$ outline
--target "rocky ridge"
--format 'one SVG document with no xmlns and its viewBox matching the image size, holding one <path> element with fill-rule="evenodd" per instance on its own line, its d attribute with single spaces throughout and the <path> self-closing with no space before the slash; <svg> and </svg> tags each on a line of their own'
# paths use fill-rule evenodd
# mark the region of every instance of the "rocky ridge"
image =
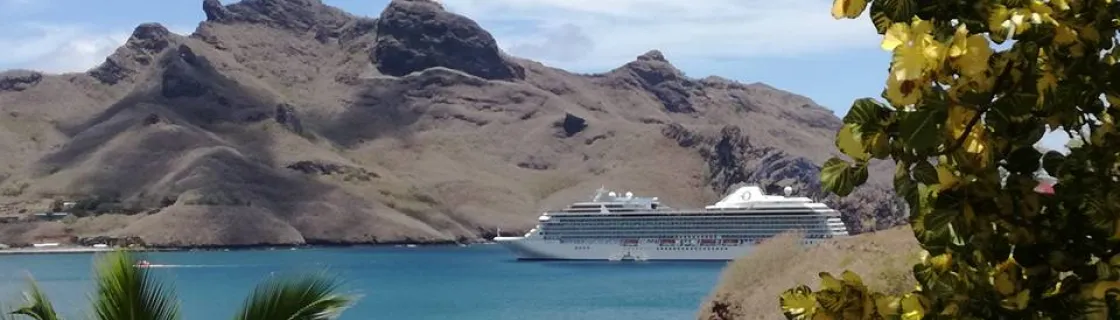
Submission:
<svg viewBox="0 0 1120 320">
<path fill-rule="evenodd" d="M 649 51 L 623 66 L 600 74 L 577 75 L 503 53 L 489 33 L 473 21 L 428 0 L 392 0 L 378 18 L 357 17 L 314 0 L 245 0 L 228 5 L 206 0 L 201 5 L 207 17 L 191 35 L 176 35 L 155 22 L 138 26 L 126 44 L 89 72 L 54 75 L 22 70 L 0 72 L 0 199 L 12 216 L 46 198 L 89 202 L 88 217 L 66 222 L 0 223 L 0 242 L 13 243 L 80 237 L 137 239 L 154 246 L 180 246 L 467 241 L 493 236 L 492 229 L 523 230 L 532 226 L 537 212 L 583 198 L 598 185 L 658 196 L 676 206 L 697 206 L 714 201 L 737 183 L 759 183 L 775 191 L 788 184 L 803 194 L 819 196 L 819 164 L 836 152 L 831 139 L 841 123 L 834 114 L 809 99 L 759 83 L 744 84 L 716 77 L 688 78 L 659 51 Z M 844 212 L 849 227 L 860 232 L 902 221 L 889 192 L 889 164 L 877 164 L 869 185 L 847 199 L 828 199 Z"/>
</svg>

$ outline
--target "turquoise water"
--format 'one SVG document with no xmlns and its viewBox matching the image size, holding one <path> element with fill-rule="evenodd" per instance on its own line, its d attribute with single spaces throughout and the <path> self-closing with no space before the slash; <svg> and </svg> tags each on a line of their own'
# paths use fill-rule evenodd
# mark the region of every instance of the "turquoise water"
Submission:
<svg viewBox="0 0 1120 320">
<path fill-rule="evenodd" d="M 151 269 L 158 275 L 172 281 L 183 305 L 184 318 L 190 320 L 229 319 L 255 284 L 273 272 L 310 271 L 325 269 L 345 279 L 344 290 L 362 295 L 361 300 L 340 319 L 464 319 L 509 320 L 612 319 L 694 319 L 698 306 L 713 287 L 725 262 L 519 262 L 497 245 L 477 245 L 467 247 L 427 247 L 407 248 L 389 247 L 276 250 L 171 252 L 146 253 L 146 258 L 153 264 L 169 266 Z M 0 300 L 8 304 L 17 302 L 29 271 L 68 319 L 76 319 L 88 312 L 87 298 L 92 289 L 92 254 L 0 255 Z"/>
</svg>

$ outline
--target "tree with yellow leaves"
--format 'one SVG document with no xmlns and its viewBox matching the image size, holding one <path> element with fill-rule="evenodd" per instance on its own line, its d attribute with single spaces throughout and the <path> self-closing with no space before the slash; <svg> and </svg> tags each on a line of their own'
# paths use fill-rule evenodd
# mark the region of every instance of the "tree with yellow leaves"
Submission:
<svg viewBox="0 0 1120 320">
<path fill-rule="evenodd" d="M 912 292 L 895 297 L 869 291 L 856 274 L 845 271 L 840 278 L 821 272 L 821 287 L 816 292 L 803 285 L 784 292 L 779 300 L 787 318 L 797 319 L 1120 319 L 1120 136 L 1113 121 L 1120 117 L 1120 70 L 1117 31 L 1120 21 L 1120 2 L 1108 0 L 835 0 L 832 13 L 835 18 L 859 18 L 866 10 L 882 39 L 882 49 L 893 53 L 883 94 L 886 104 L 867 97 L 854 101 L 835 140 L 839 149 L 849 160 L 834 158 L 826 162 L 821 173 L 822 185 L 842 197 L 867 180 L 867 162 L 874 158 L 895 160 L 894 188 L 910 206 L 909 224 L 924 250 L 922 261 L 912 269 L 919 286 Z M 1044 134 L 1061 130 L 1081 143 L 1066 154 L 1050 151 L 1043 154 L 1034 147 Z M 1038 194 L 1035 173 L 1041 169 L 1059 181 L 1051 194 Z"/>
</svg>

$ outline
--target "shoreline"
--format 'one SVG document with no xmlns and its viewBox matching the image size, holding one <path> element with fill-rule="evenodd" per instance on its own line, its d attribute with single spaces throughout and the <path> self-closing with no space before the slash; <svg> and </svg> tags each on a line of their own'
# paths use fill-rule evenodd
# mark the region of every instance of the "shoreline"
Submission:
<svg viewBox="0 0 1120 320">
<path fill-rule="evenodd" d="M 153 247 L 96 247 L 72 245 L 62 245 L 54 247 L 45 247 L 39 248 L 33 247 L 11 248 L 0 249 L 0 256 L 9 255 L 36 254 L 78 254 L 108 252 L 116 250 L 125 250 L 139 252 L 170 252 L 193 251 L 259 251 L 312 249 L 323 248 L 377 248 L 400 247 L 438 247 L 455 246 L 462 247 L 476 245 L 494 244 L 495 242 L 488 240 L 480 241 L 461 242 L 449 241 L 405 243 L 356 243 L 348 244 L 342 243 L 320 244 L 302 244 L 294 245 L 288 244 L 262 245 L 228 245 L 206 246 L 168 247 L 159 246 Z"/>
</svg>

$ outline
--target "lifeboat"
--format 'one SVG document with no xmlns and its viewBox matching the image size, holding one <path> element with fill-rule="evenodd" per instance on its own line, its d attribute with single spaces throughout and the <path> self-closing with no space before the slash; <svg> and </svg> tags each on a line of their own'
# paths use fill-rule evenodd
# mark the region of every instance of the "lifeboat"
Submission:
<svg viewBox="0 0 1120 320">
<path fill-rule="evenodd" d="M 624 246 L 636 246 L 639 244 L 639 240 L 637 239 L 623 239 L 621 243 Z"/>
<path fill-rule="evenodd" d="M 722 239 L 722 244 L 725 245 L 736 245 L 740 244 L 740 240 L 738 239 Z"/>
<path fill-rule="evenodd" d="M 699 243 L 701 244 L 699 245 L 712 245 L 716 244 L 716 240 L 714 239 L 700 239 Z"/>
</svg>

